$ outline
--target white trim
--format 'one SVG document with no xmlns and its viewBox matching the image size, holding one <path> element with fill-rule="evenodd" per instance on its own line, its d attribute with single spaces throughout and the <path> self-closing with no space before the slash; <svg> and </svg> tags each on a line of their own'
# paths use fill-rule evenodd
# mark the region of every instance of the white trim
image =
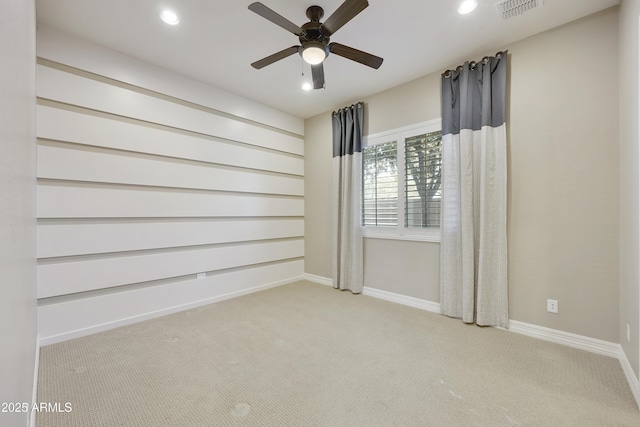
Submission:
<svg viewBox="0 0 640 427">
<path fill-rule="evenodd" d="M 386 291 L 365 286 L 363 289 L 363 295 L 369 296 L 380 299 L 404 305 L 435 313 L 440 314 L 440 304 L 438 303 L 413 297 L 403 295 Z"/>
<path fill-rule="evenodd" d="M 37 335 L 36 338 L 35 359 L 34 364 L 34 370 L 32 390 L 31 407 L 32 409 L 37 402 L 38 379 L 39 373 L 40 344 L 39 334 Z M 27 423 L 27 427 L 36 427 L 36 415 L 37 411 L 31 411 Z"/>
<path fill-rule="evenodd" d="M 509 331 L 528 336 L 586 351 L 615 358 L 619 358 L 620 351 L 620 345 L 615 343 L 566 332 L 523 322 L 513 320 L 509 320 Z"/>
<path fill-rule="evenodd" d="M 500 329 L 574 348 L 598 354 L 615 358 L 619 360 L 629 386 L 640 410 L 640 383 L 633 370 L 620 344 L 613 343 L 597 339 L 539 326 L 518 321 L 510 320 L 508 330 L 501 328 Z M 435 302 L 420 299 L 364 286 L 363 295 L 369 296 L 435 313 L 440 313 L 440 304 Z M 325 285 L 332 285 L 332 279 L 305 273 L 303 279 Z"/>
<path fill-rule="evenodd" d="M 583 350 L 615 358 L 620 358 L 621 348 L 619 344 L 544 327 L 513 320 L 510 319 L 508 331 Z M 365 286 L 363 292 L 366 295 L 396 303 L 422 309 L 429 312 L 440 313 L 440 305 L 439 303 L 381 290 Z M 318 283 L 331 284 L 331 279 L 318 276 L 308 275 L 305 272 L 305 278 L 310 277 L 306 280 L 314 281 Z"/>
<path fill-rule="evenodd" d="M 304 273 L 303 276 L 303 280 L 311 281 L 312 282 L 327 286 L 333 286 L 333 280 L 330 278 L 325 277 L 308 273 Z"/>
<path fill-rule="evenodd" d="M 303 280 L 304 276 L 300 275 L 295 277 L 262 285 L 225 294 L 159 310 L 104 323 L 56 335 L 50 336 L 40 340 L 40 345 L 49 345 L 92 334 L 119 327 L 137 323 L 142 321 L 167 315 L 214 303 L 288 284 L 298 281 Z"/>
<path fill-rule="evenodd" d="M 410 241 L 418 241 L 423 242 L 440 243 L 440 230 L 438 229 L 437 233 L 420 235 L 414 234 L 413 235 L 409 234 L 402 235 L 376 232 L 378 231 L 372 229 L 375 227 L 363 227 L 363 237 L 373 239 L 399 240 Z"/>
<path fill-rule="evenodd" d="M 368 296 L 400 304 L 409 306 L 431 312 L 440 313 L 440 304 L 426 300 L 403 295 L 365 286 L 364 285 L 362 294 Z M 333 286 L 333 281 L 331 278 L 305 273 L 303 274 L 304 279 L 312 282 L 328 286 Z"/>
<path fill-rule="evenodd" d="M 400 133 L 412 132 L 426 128 L 430 128 L 437 127 L 438 130 L 441 130 L 442 122 L 441 118 L 438 118 L 430 120 L 385 131 L 374 134 L 366 135 L 364 143 L 367 144 L 370 139 L 374 139 L 386 137 L 394 135 Z"/>
<path fill-rule="evenodd" d="M 618 357 L 626 378 L 639 409 L 640 409 L 640 382 L 636 376 L 632 368 L 630 363 L 620 345 L 619 347 L 619 355 Z"/>
</svg>

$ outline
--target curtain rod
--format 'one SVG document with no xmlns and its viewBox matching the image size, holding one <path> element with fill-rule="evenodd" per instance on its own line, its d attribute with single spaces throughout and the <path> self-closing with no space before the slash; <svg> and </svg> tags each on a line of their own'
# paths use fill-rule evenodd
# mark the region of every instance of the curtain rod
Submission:
<svg viewBox="0 0 640 427">
<path fill-rule="evenodd" d="M 454 70 L 447 70 L 442 74 L 445 78 L 449 78 Z M 495 57 L 499 59 L 503 56 L 506 51 L 500 51 L 495 54 Z M 474 69 L 478 62 L 474 61 L 470 61 L 469 64 L 470 69 Z M 490 58 L 489 56 L 485 56 L 480 62 L 484 64 L 488 63 L 488 62 Z M 459 72 L 463 70 L 463 65 L 458 65 L 455 70 L 455 71 Z"/>
<path fill-rule="evenodd" d="M 358 107 L 356 108 L 361 108 L 364 106 L 364 102 L 362 101 L 360 101 L 356 103 L 351 105 L 352 106 L 347 106 L 332 112 L 333 115 L 335 115 L 341 112 L 341 111 L 345 111 L 351 108 Z"/>
</svg>

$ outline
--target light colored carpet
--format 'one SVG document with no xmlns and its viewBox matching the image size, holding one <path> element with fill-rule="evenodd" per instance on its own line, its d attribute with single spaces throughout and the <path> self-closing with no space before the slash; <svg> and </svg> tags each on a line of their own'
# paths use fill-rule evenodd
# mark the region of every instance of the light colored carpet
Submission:
<svg viewBox="0 0 640 427">
<path fill-rule="evenodd" d="M 38 402 L 72 403 L 71 413 L 38 413 L 37 427 L 62 426 L 174 426 L 531 426 L 640 426 L 640 415 L 617 360 L 491 328 L 482 328 L 427 312 L 306 282 L 301 282 L 42 348 L 38 388 Z"/>
</svg>

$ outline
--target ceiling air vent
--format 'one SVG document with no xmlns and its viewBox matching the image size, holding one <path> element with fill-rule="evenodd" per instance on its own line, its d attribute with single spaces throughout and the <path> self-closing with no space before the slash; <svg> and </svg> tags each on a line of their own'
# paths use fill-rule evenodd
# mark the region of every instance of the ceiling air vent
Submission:
<svg viewBox="0 0 640 427">
<path fill-rule="evenodd" d="M 501 15 L 503 19 L 509 19 L 521 15 L 526 12 L 532 9 L 543 6 L 543 0 L 502 0 L 496 3 L 496 7 L 498 11 Z"/>
</svg>

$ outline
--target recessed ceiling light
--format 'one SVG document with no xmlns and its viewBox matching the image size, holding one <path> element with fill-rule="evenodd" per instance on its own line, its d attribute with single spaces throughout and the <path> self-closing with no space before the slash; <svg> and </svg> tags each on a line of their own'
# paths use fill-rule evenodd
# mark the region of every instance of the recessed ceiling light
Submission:
<svg viewBox="0 0 640 427">
<path fill-rule="evenodd" d="M 461 14 L 467 14 L 473 11 L 477 6 L 477 1 L 475 0 L 464 0 L 460 5 L 458 8 L 458 13 Z"/>
<path fill-rule="evenodd" d="M 179 19 L 176 13 L 170 10 L 163 10 L 160 16 L 162 20 L 166 23 L 170 25 L 176 25 L 179 23 Z"/>
<path fill-rule="evenodd" d="M 312 89 L 312 85 L 308 82 L 304 82 L 302 85 L 302 89 L 306 91 L 310 91 Z"/>
</svg>

